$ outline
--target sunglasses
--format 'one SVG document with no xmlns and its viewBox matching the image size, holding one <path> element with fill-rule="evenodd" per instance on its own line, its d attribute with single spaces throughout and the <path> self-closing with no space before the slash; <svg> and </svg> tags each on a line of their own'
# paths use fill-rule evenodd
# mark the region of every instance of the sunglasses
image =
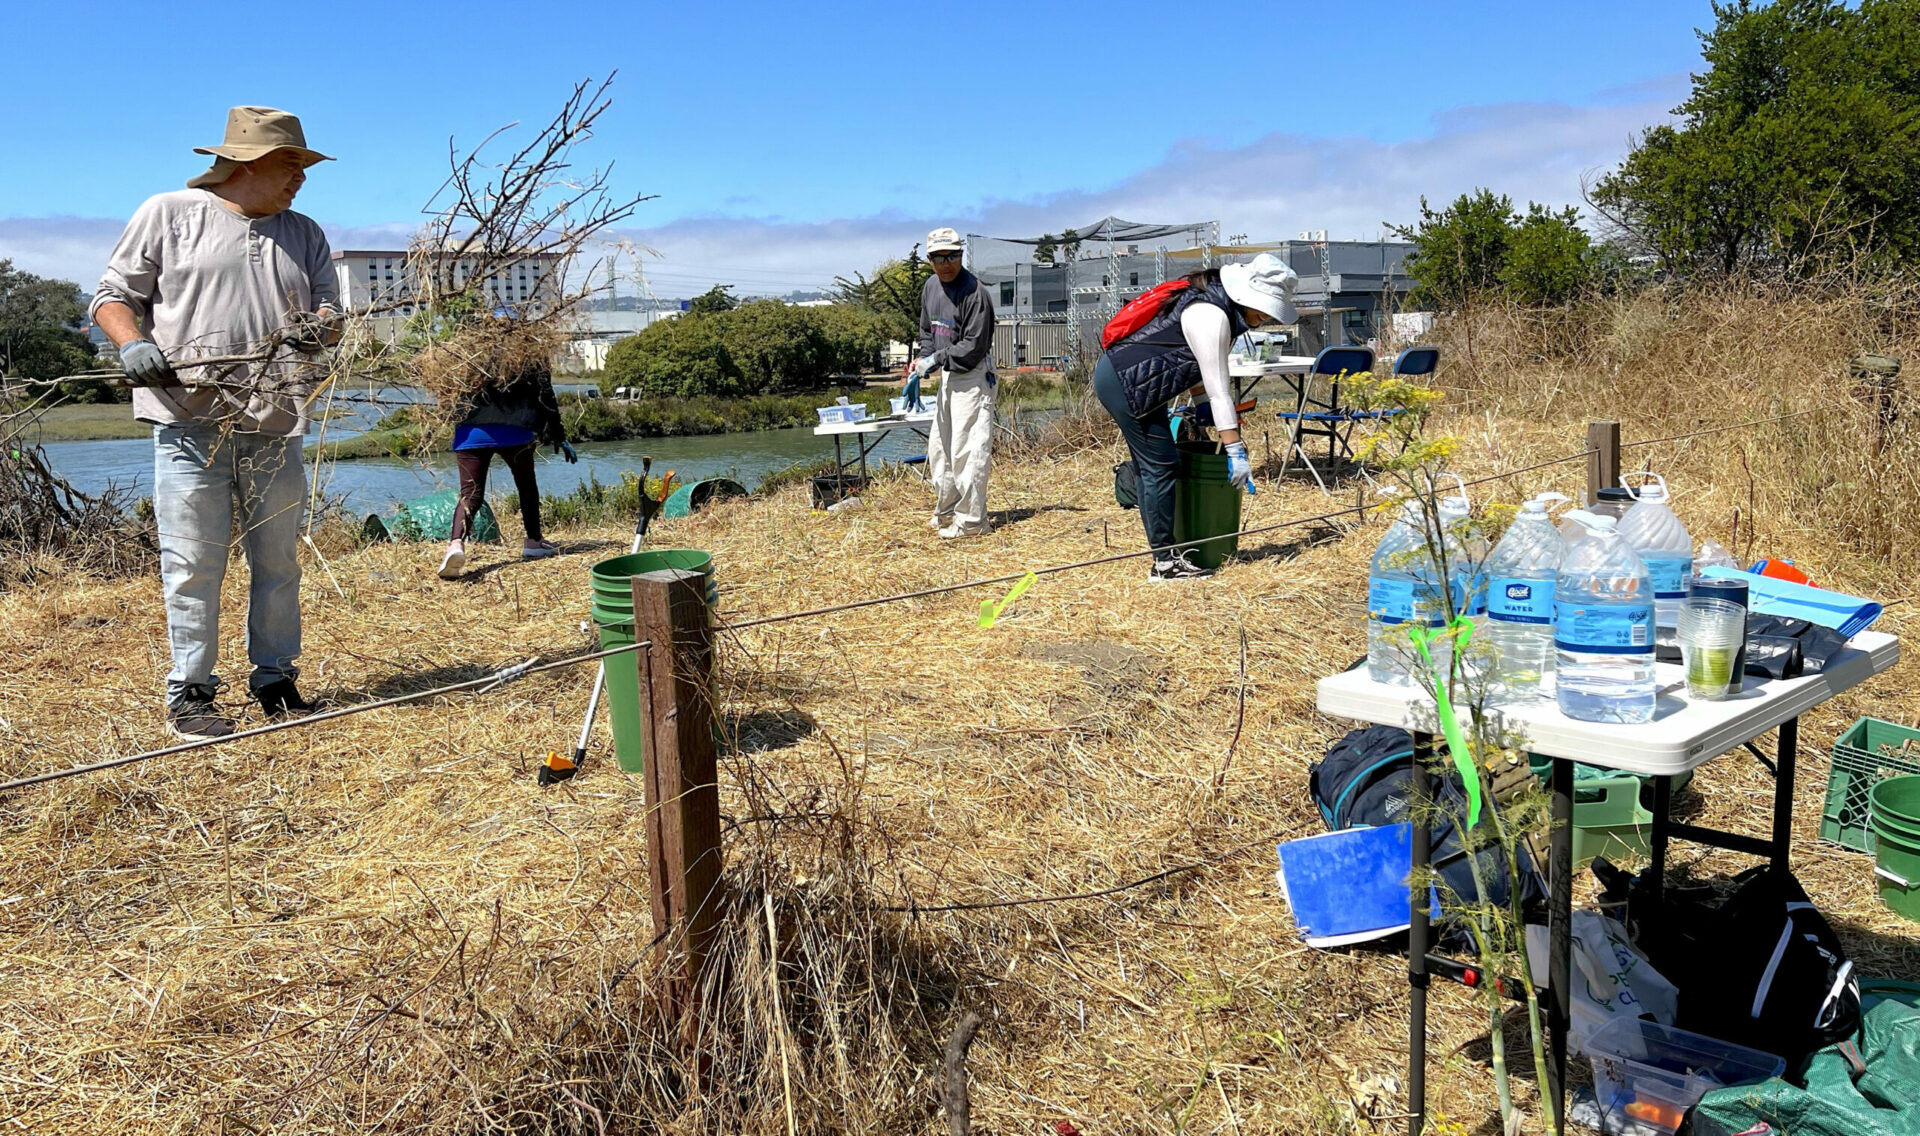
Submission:
<svg viewBox="0 0 1920 1136">
<path fill-rule="evenodd" d="M 928 261 L 935 263 L 953 263 L 961 260 L 962 252 L 939 252 L 929 254 Z"/>
</svg>

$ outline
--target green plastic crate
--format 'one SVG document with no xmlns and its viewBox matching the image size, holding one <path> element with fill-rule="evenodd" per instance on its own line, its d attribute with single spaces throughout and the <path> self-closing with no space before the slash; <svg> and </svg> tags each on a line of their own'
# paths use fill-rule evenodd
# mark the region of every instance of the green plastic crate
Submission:
<svg viewBox="0 0 1920 1136">
<path fill-rule="evenodd" d="M 1880 752 L 1884 746 L 1897 750 L 1909 741 L 1920 747 L 1920 730 L 1869 717 L 1859 718 L 1833 744 L 1829 782 L 1819 833 L 1821 839 L 1853 850 L 1874 852 L 1874 837 L 1868 826 L 1870 789 L 1878 782 L 1892 776 L 1920 774 L 1920 751 L 1905 757 Z"/>
<path fill-rule="evenodd" d="M 1573 857 L 1576 868 L 1583 867 L 1595 858 L 1603 856 L 1616 863 L 1629 859 L 1644 859 L 1649 856 L 1652 814 L 1640 801 L 1641 782 L 1631 774 L 1588 780 L 1576 788 L 1573 810 Z"/>
</svg>

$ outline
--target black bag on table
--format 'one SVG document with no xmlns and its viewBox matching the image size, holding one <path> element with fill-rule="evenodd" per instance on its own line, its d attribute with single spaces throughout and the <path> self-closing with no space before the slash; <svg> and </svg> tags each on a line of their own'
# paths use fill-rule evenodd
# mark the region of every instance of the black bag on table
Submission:
<svg viewBox="0 0 1920 1136">
<path fill-rule="evenodd" d="M 1372 726 L 1350 732 L 1330 746 L 1324 759 L 1309 769 L 1309 791 L 1329 831 L 1358 827 L 1379 827 L 1407 822 L 1414 746 L 1407 730 L 1386 726 Z M 1473 944 L 1468 928 L 1445 910 L 1447 890 L 1469 905 L 1475 902 L 1474 866 L 1462 846 L 1454 817 L 1465 817 L 1469 804 L 1457 772 L 1429 780 L 1438 810 L 1431 825 L 1431 863 L 1444 882 L 1439 942 L 1450 949 L 1467 949 Z M 1475 853 L 1490 903 L 1504 907 L 1509 901 L 1510 881 L 1504 853 L 1491 844 Z M 1522 908 L 1528 922 L 1544 922 L 1545 888 L 1524 844 L 1519 850 Z M 1494 807 L 1488 798 L 1483 807 Z"/>
<path fill-rule="evenodd" d="M 1765 863 L 1734 876 L 1732 890 L 1722 895 L 1703 885 L 1668 889 L 1656 907 L 1645 873 L 1632 876 L 1600 859 L 1593 866 L 1604 887 L 1602 903 L 1624 902 L 1631 940 L 1678 990 L 1678 1027 L 1777 1054 L 1794 1066 L 1817 1049 L 1852 1038 L 1860 1026 L 1862 1007 L 1858 983 L 1836 933 L 1792 874 Z"/>
</svg>

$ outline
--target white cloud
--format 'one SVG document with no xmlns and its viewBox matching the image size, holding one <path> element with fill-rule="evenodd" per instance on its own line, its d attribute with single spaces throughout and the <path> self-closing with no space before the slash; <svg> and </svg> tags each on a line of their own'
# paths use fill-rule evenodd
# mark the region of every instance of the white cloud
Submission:
<svg viewBox="0 0 1920 1136">
<path fill-rule="evenodd" d="M 1438 204 L 1479 186 L 1556 206 L 1580 203 L 1581 181 L 1616 164 L 1640 129 L 1662 120 L 1684 91 L 1685 76 L 1671 76 L 1621 92 L 1609 105 L 1509 104 L 1464 108 L 1437 115 L 1427 136 L 1387 143 L 1360 138 L 1274 133 L 1240 148 L 1183 143 L 1156 164 L 1104 190 L 1065 190 L 1038 200 L 992 200 L 958 216 L 900 214 L 808 221 L 733 215 L 693 217 L 623 234 L 663 255 L 648 265 L 655 293 L 665 296 L 691 296 L 713 283 L 734 283 L 740 293 L 779 293 L 824 283 L 902 253 L 934 225 L 951 224 L 965 232 L 1025 236 L 1087 224 L 1109 214 L 1147 222 L 1221 221 L 1223 234 L 1246 232 L 1256 239 L 1284 238 L 1306 229 L 1326 229 L 1337 238 L 1374 239 L 1384 223 L 1414 221 L 1421 195 Z M 0 220 L 0 257 L 12 257 L 21 268 L 89 283 L 96 279 L 120 227 L 119 221 L 57 217 Z M 337 247 L 402 242 L 413 226 L 396 224 L 355 229 L 327 228 Z"/>
</svg>

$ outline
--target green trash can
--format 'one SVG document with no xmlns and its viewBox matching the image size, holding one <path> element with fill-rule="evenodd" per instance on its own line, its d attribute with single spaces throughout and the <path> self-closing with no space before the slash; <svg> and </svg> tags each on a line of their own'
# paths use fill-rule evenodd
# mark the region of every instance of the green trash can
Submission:
<svg viewBox="0 0 1920 1136">
<path fill-rule="evenodd" d="M 1179 444 L 1179 462 L 1174 490 L 1174 536 L 1176 543 L 1204 540 L 1188 549 L 1190 558 L 1202 568 L 1216 569 L 1237 551 L 1243 493 L 1230 482 L 1228 459 L 1216 444 L 1209 442 L 1188 442 Z"/>
<path fill-rule="evenodd" d="M 668 568 L 702 573 L 710 611 L 718 605 L 711 554 L 697 549 L 661 549 L 623 555 L 594 565 L 591 571 L 592 599 L 591 619 L 597 628 L 602 651 L 629 645 L 636 642 L 630 580 L 632 576 Z M 646 722 L 635 651 L 605 659 L 605 690 L 619 768 L 631 774 L 644 770 Z"/>
</svg>

